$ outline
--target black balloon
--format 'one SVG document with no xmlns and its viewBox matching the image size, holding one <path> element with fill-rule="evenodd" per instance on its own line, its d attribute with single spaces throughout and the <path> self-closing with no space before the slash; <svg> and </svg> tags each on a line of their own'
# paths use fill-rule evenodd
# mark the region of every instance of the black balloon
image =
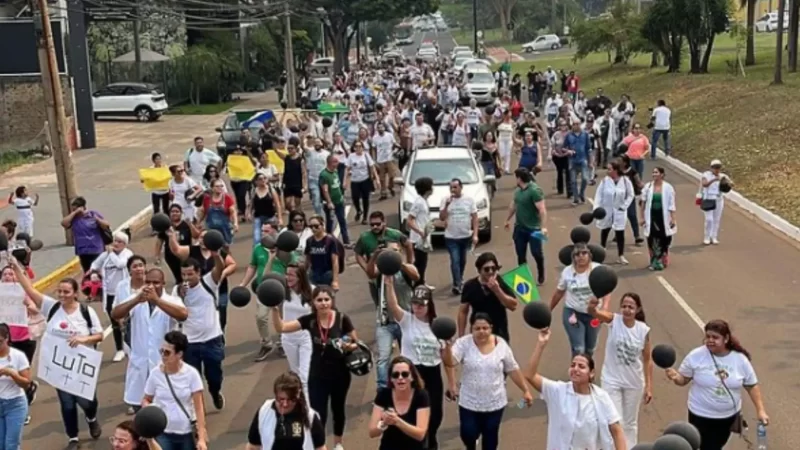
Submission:
<svg viewBox="0 0 800 450">
<path fill-rule="evenodd" d="M 282 109 L 287 109 L 288 107 L 288 103 L 286 101 L 282 101 L 281 103 L 280 101 L 280 105 Z"/>
<path fill-rule="evenodd" d="M 5 231 L 4 230 L 0 230 L 0 251 L 4 251 L 8 250 L 8 245 L 9 245 L 8 241 L 8 237 Z"/>
<path fill-rule="evenodd" d="M 322 120 L 322 124 L 324 128 L 329 128 L 333 123 L 331 118 L 329 117 L 324 117 Z"/>
<path fill-rule="evenodd" d="M 653 361 L 658 367 L 665 369 L 673 367 L 677 358 L 675 349 L 671 346 L 664 344 L 659 344 L 653 348 L 651 353 Z"/>
<path fill-rule="evenodd" d="M 726 180 L 728 179 L 723 179 L 719 184 L 719 188 L 720 192 L 725 193 L 729 193 L 732 189 L 730 182 Z"/>
<path fill-rule="evenodd" d="M 572 265 L 572 255 L 574 247 L 573 245 L 568 245 L 559 250 L 558 257 L 559 261 L 565 266 Z"/>
<path fill-rule="evenodd" d="M 594 219 L 593 213 L 591 212 L 586 212 L 581 214 L 579 219 L 581 224 L 586 225 L 587 225 L 591 224 Z"/>
<path fill-rule="evenodd" d="M 638 443 L 638 444 L 631 448 L 631 450 L 652 450 L 653 448 L 653 444 L 651 443 Z"/>
<path fill-rule="evenodd" d="M 528 325 L 535 329 L 542 329 L 547 328 L 550 326 L 552 318 L 552 314 L 548 304 L 540 301 L 536 301 L 528 304 L 524 307 L 523 314 L 523 318 Z"/>
<path fill-rule="evenodd" d="M 251 298 L 251 294 L 249 289 L 242 286 L 238 286 L 230 290 L 229 297 L 229 301 L 233 306 L 241 308 L 245 306 L 250 303 Z"/>
<path fill-rule="evenodd" d="M 624 143 L 621 143 L 617 148 L 616 155 L 622 155 L 628 152 L 628 145 Z"/>
<path fill-rule="evenodd" d="M 276 240 L 274 236 L 269 234 L 264 234 L 266 235 L 263 235 L 260 242 L 262 246 L 268 249 L 272 249 L 275 248 L 276 244 Z"/>
<path fill-rule="evenodd" d="M 588 247 L 591 253 L 592 259 L 593 262 L 601 264 L 603 263 L 606 257 L 606 253 L 605 249 L 601 246 L 596 244 L 588 244 Z"/>
<path fill-rule="evenodd" d="M 291 291 L 288 286 L 285 276 L 283 274 L 275 273 L 265 273 L 261 279 L 262 282 L 268 279 L 273 279 L 278 281 L 285 289 L 285 298 L 288 299 L 291 295 Z"/>
<path fill-rule="evenodd" d="M 16 242 L 17 241 L 22 241 L 26 243 L 24 244 L 29 246 L 29 245 L 31 241 L 31 238 L 29 234 L 24 232 L 20 232 L 15 235 Z"/>
<path fill-rule="evenodd" d="M 694 450 L 689 442 L 679 435 L 673 434 L 668 434 L 660 437 L 653 443 L 652 450 Z"/>
<path fill-rule="evenodd" d="M 678 421 L 669 424 L 665 429 L 663 433 L 664 435 L 671 434 L 680 436 L 690 444 L 693 450 L 699 450 L 701 445 L 701 436 L 697 428 L 693 425 L 687 422 L 682 421 Z"/>
<path fill-rule="evenodd" d="M 572 229 L 570 233 L 570 237 L 573 244 L 584 243 L 588 243 L 591 238 L 591 234 L 588 228 L 581 226 L 577 226 Z"/>
<path fill-rule="evenodd" d="M 485 107 L 485 111 L 484 111 L 486 115 L 493 115 L 495 111 L 495 107 L 491 105 Z"/>
<path fill-rule="evenodd" d="M 213 251 L 219 251 L 225 244 L 224 238 L 222 234 L 216 230 L 212 229 L 207 231 L 203 237 L 203 243 L 208 250 Z"/>
<path fill-rule="evenodd" d="M 170 218 L 166 214 L 162 213 L 155 213 L 151 218 L 150 223 L 151 227 L 155 232 L 162 233 L 166 231 L 170 228 L 171 224 Z"/>
<path fill-rule="evenodd" d="M 618 281 L 617 275 L 609 266 L 601 265 L 594 268 L 589 275 L 589 282 L 590 288 L 594 296 L 599 299 L 611 293 L 616 288 Z"/>
<path fill-rule="evenodd" d="M 276 242 L 276 247 L 280 250 L 286 252 L 291 252 L 297 249 L 300 243 L 298 235 L 292 231 L 286 230 L 278 235 Z"/>
<path fill-rule="evenodd" d="M 400 253 L 393 251 L 383 251 L 377 258 L 376 263 L 377 267 L 381 274 L 389 276 L 392 276 L 398 273 L 402 269 L 403 260 Z"/>
<path fill-rule="evenodd" d="M 431 323 L 431 331 L 438 339 L 443 340 L 449 340 L 456 334 L 457 328 L 456 324 L 454 320 L 448 317 L 443 316 L 439 316 L 434 319 Z"/>
<path fill-rule="evenodd" d="M 136 414 L 134 418 L 134 427 L 140 436 L 146 439 L 150 439 L 155 438 L 161 435 L 167 426 L 167 417 L 163 410 L 157 406 L 153 405 L 149 405 L 140 409 Z"/>
<path fill-rule="evenodd" d="M 35 239 L 30 242 L 29 247 L 32 251 L 36 251 L 41 249 L 42 247 L 43 249 L 43 242 L 40 240 Z"/>
<path fill-rule="evenodd" d="M 601 207 L 596 207 L 592 212 L 594 219 L 598 220 L 602 220 L 606 217 L 607 213 L 605 209 Z"/>
<path fill-rule="evenodd" d="M 264 305 L 270 307 L 275 307 L 281 304 L 286 298 L 285 293 L 286 291 L 284 286 L 278 280 L 272 279 L 267 279 L 260 284 L 257 288 L 257 299 Z"/>
</svg>

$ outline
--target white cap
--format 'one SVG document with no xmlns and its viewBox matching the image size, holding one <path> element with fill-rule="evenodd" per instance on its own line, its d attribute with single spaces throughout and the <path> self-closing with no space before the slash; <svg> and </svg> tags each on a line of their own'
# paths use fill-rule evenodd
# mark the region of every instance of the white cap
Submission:
<svg viewBox="0 0 800 450">
<path fill-rule="evenodd" d="M 711 161 L 710 166 L 712 167 L 717 166 L 721 166 L 723 165 L 721 161 L 719 159 L 715 159 Z"/>
</svg>

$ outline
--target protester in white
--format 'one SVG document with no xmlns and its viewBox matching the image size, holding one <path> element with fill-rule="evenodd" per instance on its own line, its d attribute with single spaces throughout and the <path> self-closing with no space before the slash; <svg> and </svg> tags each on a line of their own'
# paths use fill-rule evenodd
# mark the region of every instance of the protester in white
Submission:
<svg viewBox="0 0 800 450">
<path fill-rule="evenodd" d="M 146 383 L 142 403 L 143 408 L 153 403 L 166 413 L 167 424 L 164 432 L 155 439 L 161 447 L 167 449 L 187 449 L 206 450 L 208 437 L 207 433 L 202 380 L 198 370 L 183 361 L 188 344 L 187 338 L 179 331 L 169 331 L 164 337 L 158 351 L 161 356 L 161 363 L 152 369 Z M 197 433 L 196 443 L 194 433 L 195 428 Z"/>
<path fill-rule="evenodd" d="M 570 380 L 566 382 L 547 379 L 537 372 L 545 348 L 552 332 L 547 328 L 540 331 L 538 341 L 530 360 L 528 369 L 525 376 L 528 383 L 541 394 L 547 406 L 548 422 L 546 450 L 580 449 L 584 450 L 627 450 L 626 438 L 620 423 L 620 417 L 609 394 L 603 389 L 593 384 L 595 373 L 594 361 L 591 356 L 583 354 L 573 355 L 569 372 Z"/>
<path fill-rule="evenodd" d="M 128 259 L 134 254 L 127 246 L 129 241 L 128 235 L 122 231 L 113 234 L 113 242 L 109 248 L 95 259 L 90 267 L 90 271 L 95 271 L 101 275 L 103 287 L 103 305 L 111 321 L 113 336 L 116 352 L 113 357 L 113 362 L 120 362 L 124 358 L 122 332 L 120 323 L 112 317 L 111 313 L 114 303 L 117 286 L 129 277 L 127 266 Z"/>
<path fill-rule="evenodd" d="M 22 351 L 11 347 L 11 331 L 8 325 L 0 322 L 0 449 L 15 450 L 21 449 L 23 430 L 28 414 L 29 407 L 25 391 L 30 387 L 32 380 L 29 361 Z"/>
<path fill-rule="evenodd" d="M 624 255 L 625 241 L 625 229 L 628 222 L 627 214 L 628 208 L 634 200 L 634 189 L 629 177 L 625 176 L 620 162 L 613 161 L 608 163 L 607 170 L 607 175 L 597 186 L 594 201 L 594 209 L 603 208 L 606 213 L 604 218 L 596 221 L 596 225 L 601 231 L 600 245 L 605 248 L 610 234 L 613 229 L 618 253 L 618 264 L 625 265 L 630 264 Z"/>
<path fill-rule="evenodd" d="M 470 248 L 474 248 L 478 242 L 478 225 L 477 206 L 473 197 L 463 196 L 463 182 L 459 179 L 454 179 L 449 183 L 450 191 L 450 196 L 443 198 L 441 203 L 439 219 L 446 223 L 444 234 L 446 247 L 449 255 L 452 283 L 452 293 L 460 296 L 463 284 L 463 276 L 466 264 L 467 254 Z"/>
<path fill-rule="evenodd" d="M 188 311 L 180 299 L 166 293 L 164 274 L 160 268 L 152 268 L 145 274 L 146 266 L 142 257 L 134 257 L 130 265 L 131 281 L 120 283 L 111 316 L 115 320 L 126 320 L 131 339 L 129 357 L 125 378 L 124 402 L 132 407 L 128 410 L 129 415 L 135 413 L 144 393 L 145 385 L 149 374 L 159 364 L 161 359 L 158 350 L 165 334 L 177 327 L 179 323 L 187 319 Z M 144 278 L 141 283 L 136 282 L 143 274 Z"/>
<path fill-rule="evenodd" d="M 472 139 L 470 125 L 465 120 L 465 113 L 459 110 L 456 114 L 456 120 L 454 125 L 451 144 L 454 146 L 458 146 L 469 147 Z"/>
<path fill-rule="evenodd" d="M 393 179 L 397 172 L 397 168 L 394 159 L 394 150 L 397 146 L 394 134 L 387 132 L 385 124 L 378 122 L 375 127 L 376 131 L 372 137 L 372 144 L 374 148 L 374 154 L 377 172 L 378 185 L 374 188 L 379 190 L 381 195 L 381 199 L 385 199 L 387 190 L 394 196 L 394 183 Z M 368 215 L 365 212 L 364 219 Z M 366 146 L 364 150 L 369 150 Z"/>
<path fill-rule="evenodd" d="M 211 165 L 220 166 L 222 162 L 222 158 L 215 152 L 204 147 L 204 140 L 201 136 L 194 139 L 194 146 L 186 151 L 184 157 L 184 168 L 187 174 L 198 184 L 202 184 L 204 175 L 206 171 L 207 166 Z"/>
<path fill-rule="evenodd" d="M 433 144 L 435 140 L 435 134 L 431 126 L 423 121 L 424 117 L 422 113 L 415 113 L 415 123 L 411 126 L 410 131 L 412 139 L 412 145 L 414 150 Z"/>
<path fill-rule="evenodd" d="M 653 366 L 651 358 L 650 328 L 645 322 L 645 316 L 639 295 L 635 293 L 624 293 L 620 303 L 620 314 L 598 309 L 599 301 L 593 297 L 590 301 L 588 313 L 601 322 L 608 324 L 609 332 L 606 342 L 605 357 L 601 375 L 602 387 L 608 394 L 621 418 L 621 425 L 625 434 L 628 450 L 632 449 L 638 443 L 638 418 L 641 402 L 649 404 L 652 399 L 652 382 Z"/>
<path fill-rule="evenodd" d="M 423 177 L 415 180 L 414 187 L 417 195 L 414 200 L 408 214 L 406 221 L 409 232 L 409 240 L 413 246 L 414 250 L 414 264 L 419 274 L 420 278 L 419 283 L 426 285 L 425 273 L 427 269 L 428 255 L 432 250 L 431 237 L 430 235 L 433 229 L 433 225 L 430 219 L 430 211 L 428 199 L 433 193 L 433 180 L 428 177 Z"/>
<path fill-rule="evenodd" d="M 724 192 L 721 191 L 721 184 L 724 183 L 733 188 L 734 184 L 727 174 L 722 173 L 722 162 L 717 159 L 711 161 L 709 170 L 703 172 L 700 183 L 700 187 L 701 209 L 703 210 L 705 220 L 703 245 L 715 244 L 719 244 L 718 236 L 721 222 L 721 218 L 724 207 Z"/>
<path fill-rule="evenodd" d="M 17 212 L 17 224 L 16 233 L 26 233 L 31 239 L 34 235 L 34 218 L 33 207 L 38 206 L 39 198 L 38 194 L 31 197 L 25 186 L 18 186 L 15 190 L 9 197 L 8 203 L 13 204 Z"/>
<path fill-rule="evenodd" d="M 659 138 L 663 136 L 664 142 L 664 150 L 666 155 L 671 154 L 671 141 L 670 137 L 671 121 L 671 110 L 666 106 L 666 102 L 661 99 L 657 101 L 657 106 L 652 111 L 651 118 L 651 122 L 653 126 L 653 132 L 651 142 L 651 159 L 656 159 L 656 151 Z"/>
<path fill-rule="evenodd" d="M 290 291 L 290 297 L 282 303 L 282 320 L 287 321 L 297 320 L 299 317 L 313 313 L 310 304 L 314 286 L 309 283 L 307 273 L 296 265 L 289 265 L 286 270 L 286 281 Z M 312 343 L 310 334 L 305 329 L 293 332 L 281 334 L 281 342 L 290 370 L 299 376 L 302 383 L 302 388 L 307 402 L 309 401 L 308 392 L 308 380 L 312 350 Z"/>
<path fill-rule="evenodd" d="M 477 106 L 477 101 L 471 98 L 469 106 L 466 110 L 466 121 L 470 129 L 471 135 L 471 139 L 476 139 L 478 136 L 478 129 L 480 125 L 481 119 L 483 115 L 481 110 Z"/>
<path fill-rule="evenodd" d="M 663 167 L 655 167 L 652 173 L 653 181 L 646 184 L 642 191 L 641 225 L 643 233 L 647 239 L 651 262 L 650 266 L 651 270 L 661 270 L 669 264 L 669 250 L 674 236 L 677 232 L 676 209 L 676 195 L 674 187 L 665 180 L 665 171 Z"/>
<path fill-rule="evenodd" d="M 183 219 L 190 223 L 194 221 L 196 216 L 196 207 L 193 200 L 188 199 L 187 196 L 192 197 L 198 195 L 202 192 L 202 183 L 197 182 L 191 178 L 186 176 L 185 168 L 177 165 L 174 165 L 169 168 L 172 175 L 168 185 L 171 198 L 171 202 L 179 205 L 183 212 Z"/>
<path fill-rule="evenodd" d="M 497 125 L 497 139 L 499 155 L 500 155 L 503 166 L 503 170 L 506 175 L 510 174 L 511 160 L 511 156 L 514 143 L 514 138 L 516 130 L 516 126 L 509 110 L 504 110 L 502 117 L 502 122 Z"/>
</svg>

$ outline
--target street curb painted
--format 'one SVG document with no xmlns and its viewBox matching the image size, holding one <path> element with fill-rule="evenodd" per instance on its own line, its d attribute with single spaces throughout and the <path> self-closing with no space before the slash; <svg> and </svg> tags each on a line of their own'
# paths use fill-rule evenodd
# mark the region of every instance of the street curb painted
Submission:
<svg viewBox="0 0 800 450">
<path fill-rule="evenodd" d="M 34 288 L 40 292 L 48 290 L 56 283 L 71 273 L 79 268 L 80 260 L 76 257 L 51 272 L 47 275 L 34 283 Z M 134 234 L 147 225 L 153 210 L 151 206 L 147 206 L 114 230 L 114 233 L 122 231 L 126 228 L 130 228 L 132 234 Z"/>
<path fill-rule="evenodd" d="M 733 189 L 732 191 L 725 195 L 726 199 L 732 202 L 740 209 L 789 238 L 800 243 L 800 229 L 783 218 L 750 200 Z M 657 153 L 659 157 L 665 160 L 684 174 L 694 179 L 699 181 L 703 174 L 687 164 L 675 158 L 666 155 L 661 149 L 657 149 Z"/>
</svg>

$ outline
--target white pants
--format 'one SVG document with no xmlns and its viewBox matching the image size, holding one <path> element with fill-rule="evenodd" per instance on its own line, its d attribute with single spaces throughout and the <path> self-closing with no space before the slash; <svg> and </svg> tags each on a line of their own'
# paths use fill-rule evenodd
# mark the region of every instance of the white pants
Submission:
<svg viewBox="0 0 800 450">
<path fill-rule="evenodd" d="M 638 440 L 638 417 L 640 405 L 643 397 L 644 388 L 623 388 L 607 386 L 602 387 L 609 395 L 621 417 L 621 424 L 627 443 L 627 449 L 629 450 L 637 444 Z"/>
<path fill-rule="evenodd" d="M 724 200 L 722 196 L 717 199 L 717 207 L 713 210 L 707 211 L 703 211 L 705 220 L 704 229 L 704 240 L 717 240 L 721 222 L 721 218 L 724 207 Z"/>
<path fill-rule="evenodd" d="M 511 156 L 513 144 L 513 141 L 509 140 L 498 140 L 498 150 L 502 161 L 503 167 L 504 172 L 509 173 L 511 165 Z"/>
<path fill-rule="evenodd" d="M 310 335 L 307 331 L 298 331 L 293 333 L 281 334 L 281 340 L 282 346 L 286 356 L 290 370 L 298 375 L 302 382 L 304 394 L 309 405 L 308 388 L 308 381 L 312 348 L 312 343 Z"/>
</svg>

